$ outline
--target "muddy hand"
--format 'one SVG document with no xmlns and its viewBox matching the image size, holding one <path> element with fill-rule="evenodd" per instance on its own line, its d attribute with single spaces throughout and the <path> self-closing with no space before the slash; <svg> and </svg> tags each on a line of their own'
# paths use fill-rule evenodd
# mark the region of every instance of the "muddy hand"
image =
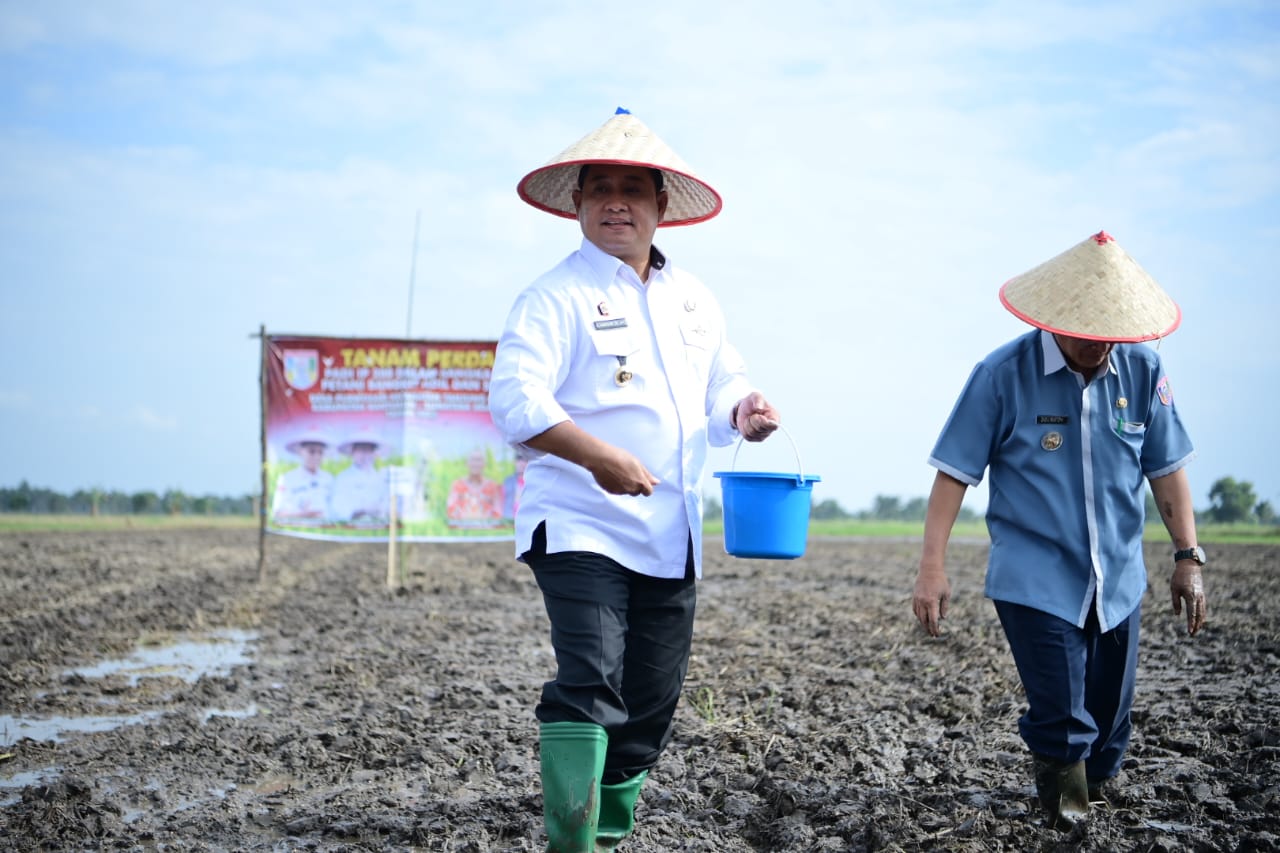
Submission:
<svg viewBox="0 0 1280 853">
<path fill-rule="evenodd" d="M 1175 615 L 1180 615 L 1185 602 L 1188 634 L 1193 635 L 1205 624 L 1207 617 L 1207 604 L 1200 567 L 1188 561 L 1176 566 L 1170 584 L 1173 608 Z"/>
<path fill-rule="evenodd" d="M 919 622 L 930 636 L 937 637 L 941 635 L 941 621 L 946 617 L 950 595 L 949 582 L 944 574 L 922 572 L 918 575 L 913 595 L 913 610 Z"/>
</svg>

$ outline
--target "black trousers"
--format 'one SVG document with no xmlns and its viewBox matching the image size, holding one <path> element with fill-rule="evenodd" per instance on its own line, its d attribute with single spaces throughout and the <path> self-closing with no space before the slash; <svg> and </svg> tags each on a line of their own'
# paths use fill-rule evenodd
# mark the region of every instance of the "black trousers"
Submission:
<svg viewBox="0 0 1280 853">
<path fill-rule="evenodd" d="M 541 590 L 551 626 L 551 642 L 558 662 L 555 679 L 545 683 L 535 713 L 540 722 L 586 722 L 600 724 L 610 736 L 602 782 L 614 785 L 653 767 L 672 737 L 674 715 L 688 669 L 696 601 L 691 537 L 685 575 L 679 579 L 656 578 L 634 572 L 605 556 L 581 551 L 546 554 L 545 523 L 534 534 L 531 550 L 524 554 Z"/>
</svg>

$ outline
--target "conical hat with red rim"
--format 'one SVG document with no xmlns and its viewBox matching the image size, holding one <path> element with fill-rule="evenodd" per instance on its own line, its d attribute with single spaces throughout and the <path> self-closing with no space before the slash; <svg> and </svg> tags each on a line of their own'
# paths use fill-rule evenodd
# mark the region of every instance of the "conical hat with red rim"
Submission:
<svg viewBox="0 0 1280 853">
<path fill-rule="evenodd" d="M 1181 310 L 1147 272 L 1119 246 L 1115 239 L 1104 231 L 1091 236 L 1072 248 L 1028 271 L 1007 281 L 1000 289 L 1000 301 L 1011 313 L 1033 326 L 1055 333 L 1077 338 L 1117 342 L 1137 342 L 1161 338 L 1173 332 L 1181 322 Z"/>
<path fill-rule="evenodd" d="M 663 173 L 664 187 L 668 194 L 668 206 L 659 227 L 687 225 L 707 220 L 718 214 L 724 205 L 720 195 L 641 121 L 620 107 L 616 114 L 599 127 L 520 180 L 517 189 L 520 198 L 540 210 L 571 219 L 578 218 L 571 198 L 581 166 L 593 163 L 632 165 L 657 169 Z"/>
</svg>

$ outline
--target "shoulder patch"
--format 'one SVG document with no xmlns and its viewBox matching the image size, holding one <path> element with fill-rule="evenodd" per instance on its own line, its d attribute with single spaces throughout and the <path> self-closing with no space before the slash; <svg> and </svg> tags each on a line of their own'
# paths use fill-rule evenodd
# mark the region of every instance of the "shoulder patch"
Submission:
<svg viewBox="0 0 1280 853">
<path fill-rule="evenodd" d="M 1167 376 L 1160 378 L 1155 391 L 1161 403 L 1166 406 L 1170 406 L 1173 401 L 1173 394 L 1170 383 Z"/>
</svg>

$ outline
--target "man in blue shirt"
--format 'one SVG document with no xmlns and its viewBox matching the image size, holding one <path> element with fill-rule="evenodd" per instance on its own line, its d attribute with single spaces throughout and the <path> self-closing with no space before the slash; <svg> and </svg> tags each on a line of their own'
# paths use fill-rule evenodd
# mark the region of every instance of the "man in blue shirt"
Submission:
<svg viewBox="0 0 1280 853">
<path fill-rule="evenodd" d="M 928 461 L 938 469 L 928 505 L 923 551 L 913 597 L 913 612 L 930 636 L 938 636 L 951 594 L 944 567 L 945 549 L 966 490 L 990 471 L 988 525 L 992 539 L 984 593 L 994 601 L 1030 706 L 1019 722 L 1020 734 L 1032 752 L 1037 790 L 1050 825 L 1068 829 L 1086 817 L 1089 802 L 1102 800 L 1102 784 L 1116 775 L 1128 745 L 1137 660 L 1140 604 L 1148 582 L 1142 546 L 1145 509 L 1144 481 L 1148 481 L 1173 544 L 1172 606 L 1177 615 L 1185 604 L 1188 633 L 1195 634 L 1205 622 L 1206 606 L 1201 571 L 1206 556 L 1197 544 L 1193 508 L 1184 466 L 1195 456 L 1157 352 L 1139 342 L 1164 337 L 1180 324 L 1180 309 L 1109 235 L 1102 232 L 1002 286 L 1000 297 L 1007 309 L 1037 329 L 996 349 L 974 368 Z"/>
</svg>

